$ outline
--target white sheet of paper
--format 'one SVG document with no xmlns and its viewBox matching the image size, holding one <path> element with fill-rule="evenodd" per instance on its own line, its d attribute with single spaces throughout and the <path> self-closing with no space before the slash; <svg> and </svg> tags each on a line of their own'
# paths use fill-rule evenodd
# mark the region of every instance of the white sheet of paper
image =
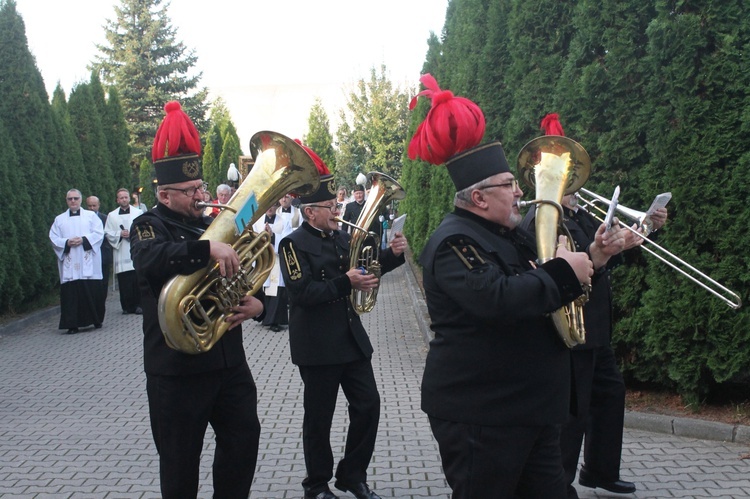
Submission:
<svg viewBox="0 0 750 499">
<path fill-rule="evenodd" d="M 404 214 L 392 221 L 389 240 L 392 240 L 396 232 L 403 233 L 403 229 L 405 221 L 407 214 Z"/>
</svg>

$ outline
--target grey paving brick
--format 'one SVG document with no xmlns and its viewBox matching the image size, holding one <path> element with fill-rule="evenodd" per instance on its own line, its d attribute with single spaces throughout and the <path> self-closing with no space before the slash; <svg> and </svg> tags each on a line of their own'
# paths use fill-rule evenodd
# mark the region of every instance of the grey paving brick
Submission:
<svg viewBox="0 0 750 499">
<path fill-rule="evenodd" d="M 119 314 L 119 296 L 111 292 L 104 327 L 100 330 L 84 330 L 75 336 L 59 335 L 57 313 L 46 313 L 0 329 L 0 493 L 1 498 L 159 498 L 158 458 L 151 438 L 142 365 L 142 336 L 139 316 Z M 373 362 L 382 398 L 381 425 L 367 481 L 383 498 L 450 498 L 450 491 L 443 477 L 439 455 L 425 415 L 421 412 L 419 388 L 426 350 L 425 339 L 430 337 L 426 310 L 411 272 L 403 267 L 384 277 L 375 310 L 362 318 L 375 346 Z M 639 491 L 631 497 L 750 497 L 750 462 L 740 458 L 749 452 L 750 432 L 746 427 L 729 428 L 628 412 L 624 439 L 622 479 L 637 481 Z M 246 324 L 243 335 L 250 365 L 258 387 L 258 405 L 262 428 L 258 465 L 251 499 L 301 498 L 305 469 L 301 443 L 302 385 L 297 369 L 289 361 L 288 332 L 274 333 L 256 324 Z M 208 428 L 201 463 L 199 498 L 212 497 L 211 472 L 214 433 Z M 331 438 L 335 457 L 342 456 L 348 419 L 344 395 L 339 397 Z M 578 487 L 580 498 L 614 497 L 605 491 Z"/>
</svg>

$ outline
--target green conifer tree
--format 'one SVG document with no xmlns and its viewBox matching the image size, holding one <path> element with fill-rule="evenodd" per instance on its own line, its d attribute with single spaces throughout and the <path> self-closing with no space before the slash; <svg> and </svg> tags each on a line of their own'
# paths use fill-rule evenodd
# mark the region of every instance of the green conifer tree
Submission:
<svg viewBox="0 0 750 499">
<path fill-rule="evenodd" d="M 26 248 L 20 246 L 27 236 L 20 237 L 31 224 L 31 220 L 28 208 L 23 202 L 30 201 L 26 192 L 22 190 L 20 200 L 18 189 L 21 183 L 20 164 L 6 127 L 0 118 L 0 187 L 7 199 L 14 201 L 6 204 L 4 214 L 6 221 L 3 230 L 3 236 L 0 240 L 0 290 L 0 313 L 11 311 L 29 296 L 25 285 L 26 277 L 19 268 L 20 260 L 19 256 L 26 253 Z"/>
<path fill-rule="evenodd" d="M 303 142 L 314 151 L 324 162 L 332 173 L 336 175 L 335 152 L 333 145 L 333 138 L 330 132 L 330 126 L 328 117 L 320 99 L 316 98 L 308 117 L 308 133 L 303 136 Z"/>
<path fill-rule="evenodd" d="M 7 138 L 15 150 L 20 175 L 17 183 L 13 186 L 14 194 L 9 199 L 26 207 L 30 218 L 24 222 L 16 220 L 16 224 L 25 233 L 24 258 L 18 259 L 14 272 L 22 273 L 24 281 L 24 297 L 30 299 L 51 289 L 57 279 L 56 264 L 49 245 L 48 232 L 61 198 L 53 199 L 53 183 L 50 179 L 56 178 L 58 168 L 63 168 L 56 158 L 56 133 L 47 94 L 42 77 L 28 48 L 24 22 L 18 14 L 15 0 L 1 0 L 0 5 L 0 88 L 0 120 L 5 123 Z"/>
<path fill-rule="evenodd" d="M 134 159 L 132 165 L 135 170 L 142 157 L 150 157 L 150 150 L 156 130 L 164 115 L 163 107 L 168 101 L 178 99 L 201 133 L 206 133 L 207 89 L 198 87 L 203 73 L 194 71 L 198 58 L 180 42 L 167 14 L 168 3 L 162 6 L 162 0 L 121 0 L 121 4 L 115 7 L 115 19 L 107 21 L 105 29 L 108 44 L 96 46 L 101 53 L 92 65 L 93 69 L 100 73 L 105 84 L 117 86 L 126 122 L 128 122 Z"/>
<path fill-rule="evenodd" d="M 111 200 L 116 189 L 112 172 L 109 152 L 105 135 L 100 116 L 89 84 L 80 84 L 72 89 L 68 104 L 72 127 L 81 147 L 84 170 L 90 181 L 89 185 L 91 191 L 83 193 L 84 197 L 91 195 L 97 196 L 104 205 L 103 209 L 111 205 Z"/>
<path fill-rule="evenodd" d="M 55 178 L 55 195 L 58 199 L 63 197 L 71 186 L 75 186 L 83 192 L 92 192 L 89 177 L 84 170 L 83 159 L 80 145 L 72 127 L 65 94 L 59 83 L 54 91 L 51 105 L 52 113 L 59 135 L 57 142 L 60 146 L 58 150 L 58 157 L 64 168 L 59 169 Z"/>
</svg>

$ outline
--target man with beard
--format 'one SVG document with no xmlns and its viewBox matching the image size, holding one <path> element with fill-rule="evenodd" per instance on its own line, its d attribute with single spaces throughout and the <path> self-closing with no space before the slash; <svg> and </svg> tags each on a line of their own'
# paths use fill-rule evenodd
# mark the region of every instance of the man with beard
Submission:
<svg viewBox="0 0 750 499">
<path fill-rule="evenodd" d="M 455 499 L 503 498 L 507 497 L 562 499 L 566 494 L 560 450 L 560 425 L 566 420 L 570 405 L 570 356 L 548 314 L 583 294 L 582 284 L 590 284 L 593 266 L 585 253 L 574 253 L 559 245 L 555 257 L 537 266 L 534 242 L 526 232 L 516 228 L 521 221 L 518 203 L 523 193 L 508 164 L 500 142 L 481 144 L 486 123 L 482 111 L 473 102 L 440 89 L 432 76 L 424 75 L 421 80 L 427 89 L 420 93 L 432 99 L 432 108 L 410 142 L 408 152 L 410 159 L 420 158 L 438 166 L 444 163 L 455 186 L 454 211 L 446 216 L 427 242 L 421 257 L 425 295 L 435 337 L 431 340 L 422 383 L 422 410 L 428 415 L 433 434 L 438 442 L 443 469 Z"/>
</svg>

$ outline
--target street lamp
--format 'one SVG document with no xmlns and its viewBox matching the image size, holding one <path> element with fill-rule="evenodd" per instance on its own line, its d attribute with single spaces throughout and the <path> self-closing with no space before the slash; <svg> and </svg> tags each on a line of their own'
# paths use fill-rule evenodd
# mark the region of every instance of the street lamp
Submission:
<svg viewBox="0 0 750 499">
<path fill-rule="evenodd" d="M 229 182 L 231 187 L 235 190 L 238 186 L 238 183 L 240 179 L 240 174 L 234 163 L 231 163 L 227 171 L 227 179 Z"/>
</svg>

